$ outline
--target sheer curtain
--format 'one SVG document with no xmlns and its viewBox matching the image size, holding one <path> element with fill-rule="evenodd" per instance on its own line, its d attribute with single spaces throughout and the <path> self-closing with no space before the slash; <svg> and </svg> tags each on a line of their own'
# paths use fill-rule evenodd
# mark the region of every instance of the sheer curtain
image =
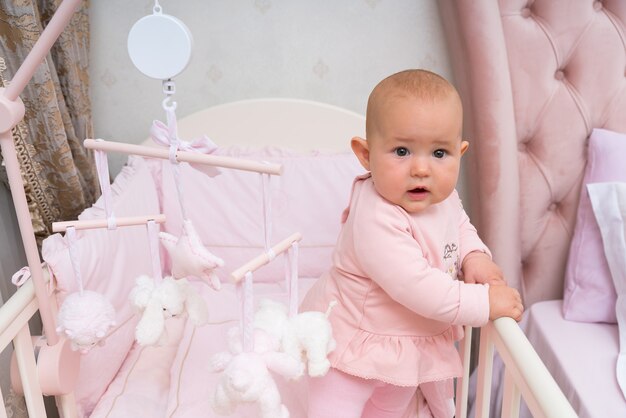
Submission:
<svg viewBox="0 0 626 418">
<path fill-rule="evenodd" d="M 97 177 L 91 153 L 83 148 L 82 140 L 93 135 L 88 68 L 89 35 L 88 2 L 84 1 L 42 65 L 38 69 L 33 78 L 21 96 L 26 108 L 24 122 L 13 132 L 36 236 L 39 243 L 51 233 L 51 225 L 53 221 L 75 219 L 80 212 L 95 201 L 98 192 Z M 42 30 L 62 0 L 0 0 L 0 37 L 2 44 L 0 55 L 7 62 L 3 78 L 9 81 L 38 38 Z"/>
</svg>

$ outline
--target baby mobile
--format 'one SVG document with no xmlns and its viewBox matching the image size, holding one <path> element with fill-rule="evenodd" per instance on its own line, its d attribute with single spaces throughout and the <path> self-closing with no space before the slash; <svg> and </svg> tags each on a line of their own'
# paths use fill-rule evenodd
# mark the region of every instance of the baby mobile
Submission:
<svg viewBox="0 0 626 418">
<path fill-rule="evenodd" d="M 136 279 L 136 285 L 128 297 L 142 314 L 136 328 L 135 337 L 140 346 L 156 344 L 164 340 L 164 320 L 175 315 L 187 314 L 191 322 L 199 326 L 208 320 L 208 311 L 204 301 L 187 281 L 186 276 L 207 277 L 213 287 L 219 289 L 219 283 L 211 270 L 222 263 L 220 259 L 211 255 L 202 247 L 191 225 L 185 227 L 183 234 L 171 247 L 173 261 L 176 267 L 174 277 L 162 277 L 159 249 L 158 224 L 165 221 L 165 215 L 140 216 L 116 218 L 113 209 L 106 151 L 118 151 L 131 154 L 147 155 L 141 147 L 118 143 L 114 146 L 109 146 L 106 141 L 86 139 L 84 143 L 86 148 L 94 149 L 95 159 L 106 217 L 100 220 L 58 222 L 52 225 L 54 232 L 66 232 L 65 238 L 78 290 L 65 299 L 59 311 L 57 332 L 67 335 L 73 349 L 86 353 L 97 344 L 101 344 L 116 323 L 114 309 L 104 296 L 94 291 L 84 290 L 77 245 L 80 241 L 75 231 L 79 229 L 107 228 L 113 230 L 120 226 L 146 225 L 152 262 L 152 276 L 144 275 Z M 134 63 L 147 75 L 164 80 L 164 88 L 173 93 L 171 78 L 184 69 L 188 62 L 191 48 L 191 36 L 183 23 L 170 16 L 163 15 L 157 1 L 153 14 L 137 22 L 134 39 L 129 36 L 129 52 Z M 196 152 L 211 152 L 216 147 L 207 139 L 189 144 L 177 141 L 173 112 L 174 106 L 167 106 L 168 116 L 172 121 L 166 135 L 170 144 L 170 161 L 176 161 L 176 152 L 178 148 Z M 145 48 L 145 42 L 158 42 L 163 48 Z M 155 52 L 163 52 L 165 47 L 169 59 L 163 60 Z M 215 168 L 209 168 L 207 174 L 212 175 L 219 174 Z M 167 246 L 174 240 L 168 236 Z"/>
<path fill-rule="evenodd" d="M 167 125 L 155 120 L 150 131 L 152 139 L 158 144 L 169 148 L 168 155 L 174 177 L 183 221 L 182 232 L 179 237 L 163 232 L 156 235 L 155 230 L 151 230 L 151 248 L 153 260 L 159 260 L 158 247 L 159 239 L 169 253 L 172 262 L 171 277 L 161 278 L 160 261 L 154 264 L 154 277 L 143 276 L 138 278 L 130 297 L 131 302 L 142 312 L 142 317 L 137 326 L 136 337 L 139 344 L 150 345 L 162 340 L 165 318 L 186 313 L 193 324 L 199 326 L 207 322 L 208 312 L 205 302 L 195 291 L 187 279 L 192 277 L 207 281 L 213 289 L 219 290 L 221 285 L 214 270 L 223 265 L 223 260 L 209 252 L 202 243 L 191 221 L 186 214 L 183 187 L 181 180 L 178 155 L 180 151 L 209 154 L 216 150 L 217 146 L 205 136 L 189 142 L 183 141 L 178 137 L 175 112 L 176 102 L 170 104 L 171 97 L 175 92 L 175 85 L 172 79 L 186 68 L 191 55 L 192 37 L 184 23 L 172 16 L 164 14 L 159 4 L 156 0 L 152 14 L 144 17 L 135 23 L 128 36 L 128 52 L 135 66 L 148 77 L 162 80 L 165 97 L 162 104 L 166 113 Z M 213 178 L 220 173 L 216 167 L 200 164 L 190 165 Z"/>
<path fill-rule="evenodd" d="M 248 165 L 241 163 L 221 166 L 260 172 L 262 183 L 265 252 L 232 273 L 231 277 L 237 285 L 241 301 L 241 326 L 229 331 L 228 351 L 215 354 L 209 362 L 213 370 L 221 373 L 217 386 L 211 395 L 211 404 L 216 413 L 232 414 L 239 403 L 256 403 L 262 418 L 288 418 L 290 413 L 283 404 L 271 371 L 290 379 L 299 379 L 306 369 L 311 376 L 324 376 L 330 365 L 326 356 L 335 346 L 328 318 L 331 306 L 326 313 L 314 312 L 297 313 L 298 294 L 297 287 L 298 278 L 297 267 L 298 245 L 302 235 L 296 233 L 271 248 L 271 202 L 269 190 L 269 174 L 279 174 L 280 170 L 272 170 L 269 164 Z M 207 319 L 198 314 L 197 307 L 203 300 L 191 299 L 189 288 L 177 289 L 175 284 L 186 283 L 187 276 L 203 279 L 216 291 L 222 286 L 214 270 L 224 264 L 220 258 L 212 254 L 202 243 L 191 220 L 187 216 L 179 163 L 180 156 L 192 152 L 206 154 L 214 152 L 217 147 L 205 136 L 186 143 L 178 137 L 175 112 L 176 103 L 169 103 L 176 87 L 171 79 L 186 67 L 191 53 L 192 38 L 186 26 L 179 20 L 164 13 L 157 0 L 152 14 L 141 19 L 132 27 L 128 40 L 128 50 L 134 64 L 144 74 L 163 81 L 163 90 L 166 96 L 162 104 L 166 114 L 167 125 L 156 120 L 151 129 L 151 137 L 157 144 L 168 147 L 167 157 L 170 161 L 182 217 L 182 231 L 179 237 L 162 232 L 158 236 L 172 259 L 172 276 L 161 280 L 158 269 L 160 263 L 155 262 L 155 278 L 140 277 L 131 294 L 131 301 L 145 313 L 137 327 L 137 341 L 146 343 L 158 341 L 163 328 L 163 318 L 185 309 L 196 326 Z M 259 311 L 254 316 L 253 271 L 274 260 L 282 252 L 286 255 L 285 275 L 289 298 L 289 307 L 270 301 L 261 301 Z M 191 165 L 212 177 L 220 173 L 214 166 Z M 173 294 L 183 296 L 171 298 L 185 302 L 165 303 Z M 153 260 L 158 260 L 158 251 L 153 247 Z M 151 328 L 156 323 L 154 329 L 144 330 L 143 325 Z"/>
</svg>

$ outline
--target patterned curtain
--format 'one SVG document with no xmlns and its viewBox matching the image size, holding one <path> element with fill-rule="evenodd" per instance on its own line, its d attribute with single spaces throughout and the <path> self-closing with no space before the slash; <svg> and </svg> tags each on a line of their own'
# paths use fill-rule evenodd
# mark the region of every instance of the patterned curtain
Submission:
<svg viewBox="0 0 626 418">
<path fill-rule="evenodd" d="M 94 202 L 99 193 L 97 178 L 92 153 L 82 147 L 82 140 L 93 137 L 88 68 L 89 34 L 88 2 L 84 0 L 65 31 L 63 32 L 45 61 L 39 67 L 30 83 L 21 95 L 26 108 L 25 120 L 13 132 L 32 219 L 38 243 L 51 234 L 51 223 L 57 221 L 75 219 L 80 212 Z M 3 78 L 9 81 L 33 46 L 62 0 L 0 0 L 0 56 L 7 62 Z"/>
</svg>

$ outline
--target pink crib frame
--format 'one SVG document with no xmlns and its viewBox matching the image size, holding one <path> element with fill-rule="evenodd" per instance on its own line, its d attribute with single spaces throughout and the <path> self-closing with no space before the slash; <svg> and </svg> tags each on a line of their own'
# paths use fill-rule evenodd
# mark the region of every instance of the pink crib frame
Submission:
<svg viewBox="0 0 626 418">
<path fill-rule="evenodd" d="M 57 335 L 55 322 L 56 306 L 54 299 L 48 296 L 46 288 L 47 279 L 38 252 L 11 131 L 24 116 L 24 106 L 19 96 L 67 24 L 81 0 L 64 0 L 8 86 L 0 91 L 0 143 L 5 162 L 21 235 L 32 277 L 0 309 L 0 350 L 12 343 L 29 415 L 35 417 L 46 417 L 43 394 L 56 396 L 60 414 L 66 418 L 78 417 L 72 393 L 80 364 L 79 353 L 70 351 L 68 341 Z M 518 417 L 521 396 L 525 400 L 534 416 L 557 417 L 576 417 L 577 415 L 517 324 L 511 318 L 502 318 L 490 323 L 481 329 L 478 370 L 477 417 L 489 417 L 489 403 L 494 349 L 499 352 L 505 366 L 502 417 Z M 467 409 L 471 329 L 466 327 L 466 338 L 459 344 L 465 373 L 457 382 L 457 417 L 467 417 Z M 31 336 L 27 322 L 38 310 L 41 316 L 46 340 Z M 124 152 L 133 153 L 132 146 L 121 145 Z M 0 411 L 0 418 L 7 417 L 3 402 Z"/>
</svg>

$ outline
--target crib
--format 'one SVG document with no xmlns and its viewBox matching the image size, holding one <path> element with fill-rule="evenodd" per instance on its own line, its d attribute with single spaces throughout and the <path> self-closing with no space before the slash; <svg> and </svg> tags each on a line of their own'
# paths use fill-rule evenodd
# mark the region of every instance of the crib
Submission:
<svg viewBox="0 0 626 418">
<path fill-rule="evenodd" d="M 224 348 L 227 329 L 240 322 L 239 304 L 232 270 L 263 254 L 262 199 L 258 174 L 227 167 L 224 160 L 279 165 L 283 174 L 270 182 L 269 194 L 273 206 L 271 234 L 277 241 L 296 232 L 301 233 L 298 288 L 301 296 L 330 263 L 330 254 L 339 226 L 338 217 L 346 202 L 352 178 L 363 170 L 347 148 L 349 137 L 364 134 L 364 117 L 333 106 L 301 100 L 271 99 L 243 101 L 212 107 L 177 121 L 180 138 L 192 138 L 205 133 L 219 144 L 221 175 L 210 179 L 185 164 L 179 168 L 185 193 L 194 202 L 186 210 L 195 223 L 204 244 L 227 261 L 217 272 L 224 285 L 218 293 L 198 282 L 193 284 L 209 308 L 209 324 L 198 328 L 182 317 L 166 321 L 167 343 L 153 347 L 138 346 L 133 339 L 138 317 L 127 302 L 134 278 L 153 269 L 146 229 L 138 227 L 88 231 L 78 235 L 77 246 L 81 253 L 94 255 L 79 259 L 87 288 L 101 292 L 115 305 L 118 325 L 103 344 L 82 355 L 69 349 L 67 341 L 55 333 L 55 314 L 57 307 L 76 286 L 72 279 L 69 252 L 60 234 L 53 235 L 44 242 L 43 261 L 30 250 L 29 265 L 32 276 L 0 310 L 0 348 L 13 342 L 15 354 L 14 376 L 24 393 L 30 416 L 46 417 L 42 394 L 56 396 L 59 413 L 64 417 L 103 417 L 152 416 L 185 417 L 210 416 L 207 394 L 216 378 L 206 370 L 206 357 Z M 533 416 L 570 417 L 578 416 L 520 327 L 512 319 L 502 318 L 480 329 L 476 389 L 471 396 L 477 416 L 489 417 L 493 394 L 501 393 L 502 416 L 518 417 L 522 398 Z M 167 155 L 150 151 L 148 144 L 139 150 L 146 158 L 132 156 L 111 186 L 117 217 L 164 214 L 163 230 L 177 235 L 182 228 L 173 176 Z M 46 29 L 38 45 L 2 97 L 0 138 L 26 249 L 35 246 L 24 197 L 15 160 L 10 129 L 21 117 L 18 95 L 71 14 L 76 1 L 66 0 Z M 255 296 L 285 300 L 284 266 L 277 261 L 262 260 L 254 278 Z M 456 381 L 457 418 L 468 416 L 472 338 L 472 329 L 468 327 L 459 347 L 465 374 Z M 282 397 L 293 417 L 305 417 L 306 382 L 279 382 Z M 37 310 L 54 313 L 44 318 L 45 339 L 30 335 L 28 321 Z M 102 220 L 106 212 L 102 198 L 80 216 L 81 221 Z M 461 6 L 444 2 L 441 9 L 445 18 L 468 12 Z M 294 150 L 288 138 L 305 136 L 297 143 L 316 144 L 309 150 Z M 496 27 L 501 24 L 496 2 L 487 11 Z M 165 273 L 172 267 L 166 253 L 161 251 L 161 267 Z M 496 351 L 504 368 L 502 385 L 499 381 L 498 364 L 492 361 Z M 254 410 L 240 407 L 234 416 L 255 417 Z M 496 255 L 518 250 L 517 243 Z M 48 295 L 47 286 L 53 287 L 55 293 Z M 406 416 L 415 416 L 415 411 L 408 410 Z"/>
</svg>

